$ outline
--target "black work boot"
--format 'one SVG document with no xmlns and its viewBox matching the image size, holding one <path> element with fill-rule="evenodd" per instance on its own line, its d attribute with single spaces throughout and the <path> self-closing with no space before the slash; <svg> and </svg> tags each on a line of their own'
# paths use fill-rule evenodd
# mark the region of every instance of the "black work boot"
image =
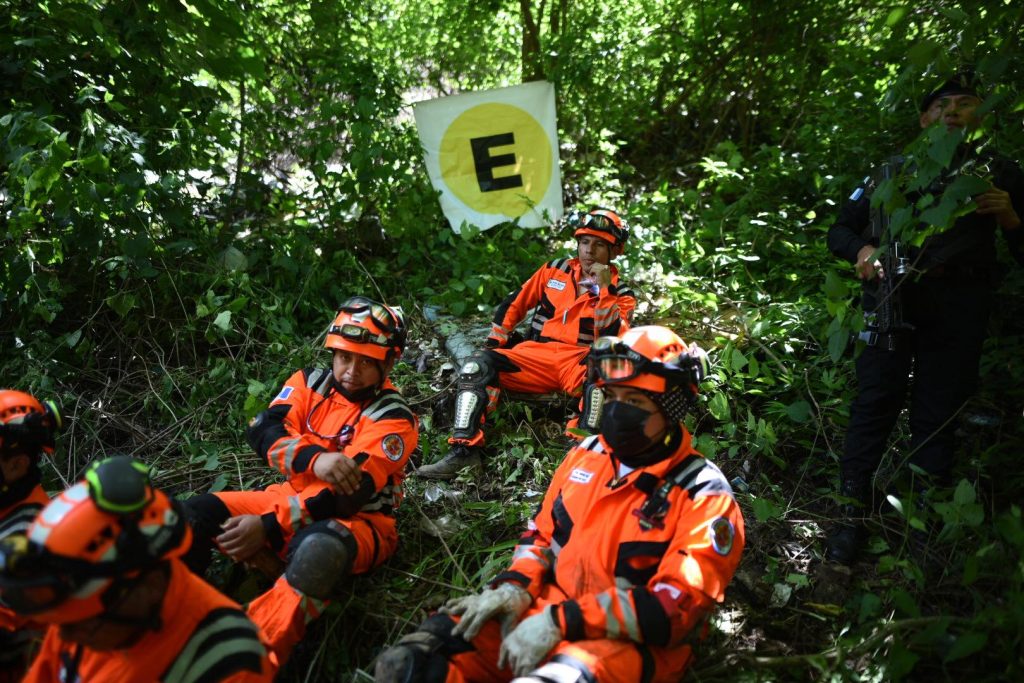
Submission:
<svg viewBox="0 0 1024 683">
<path fill-rule="evenodd" d="M 432 464 L 422 466 L 416 470 L 415 474 L 422 478 L 433 479 L 453 479 L 462 471 L 468 468 L 479 470 L 481 466 L 481 447 L 469 446 L 460 443 L 456 443 L 442 460 Z"/>
<path fill-rule="evenodd" d="M 839 520 L 826 540 L 826 560 L 849 566 L 855 562 L 867 538 L 867 532 L 864 526 L 864 517 L 869 509 L 870 484 L 845 480 L 841 484 L 840 495 L 850 500 L 841 504 L 839 508 Z"/>
<path fill-rule="evenodd" d="M 374 683 L 414 683 L 420 681 L 444 681 L 447 675 L 448 664 L 446 659 L 439 653 L 444 643 L 437 635 L 421 631 L 417 631 L 403 637 L 398 644 L 387 649 L 378 656 L 375 663 Z"/>
</svg>

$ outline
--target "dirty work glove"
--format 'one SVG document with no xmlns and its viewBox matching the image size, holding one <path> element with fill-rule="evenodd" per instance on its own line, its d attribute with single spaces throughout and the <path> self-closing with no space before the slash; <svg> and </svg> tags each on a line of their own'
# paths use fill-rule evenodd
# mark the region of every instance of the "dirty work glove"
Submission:
<svg viewBox="0 0 1024 683">
<path fill-rule="evenodd" d="M 502 583 L 497 588 L 485 590 L 478 594 L 450 600 L 440 611 L 444 613 L 461 616 L 461 620 L 452 630 L 453 636 L 461 636 L 466 642 L 476 637 L 486 622 L 495 617 L 517 617 L 532 603 L 532 598 L 526 590 L 512 583 Z"/>
<path fill-rule="evenodd" d="M 503 639 L 499 652 L 498 667 L 503 669 L 507 664 L 515 676 L 524 676 L 530 673 L 562 639 L 561 630 L 554 620 L 552 612 L 554 606 L 549 606 L 542 611 L 525 619 Z"/>
</svg>

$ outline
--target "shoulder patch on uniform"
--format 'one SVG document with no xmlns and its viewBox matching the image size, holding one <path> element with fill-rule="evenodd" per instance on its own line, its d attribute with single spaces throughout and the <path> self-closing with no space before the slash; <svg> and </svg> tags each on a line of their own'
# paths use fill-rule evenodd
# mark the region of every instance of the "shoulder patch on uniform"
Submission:
<svg viewBox="0 0 1024 683">
<path fill-rule="evenodd" d="M 293 393 L 294 387 L 290 386 L 286 386 L 282 388 L 280 393 L 275 397 L 271 403 L 287 400 L 291 395 Z"/>
<path fill-rule="evenodd" d="M 718 517 L 713 520 L 709 526 L 709 534 L 712 546 L 717 553 L 724 556 L 729 554 L 734 544 L 735 532 L 732 522 L 724 517 Z"/>
<path fill-rule="evenodd" d="M 547 281 L 546 287 L 560 291 L 564 290 L 566 286 L 566 283 L 554 278 L 552 278 Z"/>
<path fill-rule="evenodd" d="M 396 461 L 400 460 L 404 453 L 404 441 L 398 433 L 389 434 L 383 438 L 381 446 L 384 453 L 391 461 Z"/>
<path fill-rule="evenodd" d="M 577 483 L 586 484 L 590 482 L 593 477 L 593 473 L 589 471 L 579 468 L 575 468 L 569 476 L 569 480 Z"/>
</svg>

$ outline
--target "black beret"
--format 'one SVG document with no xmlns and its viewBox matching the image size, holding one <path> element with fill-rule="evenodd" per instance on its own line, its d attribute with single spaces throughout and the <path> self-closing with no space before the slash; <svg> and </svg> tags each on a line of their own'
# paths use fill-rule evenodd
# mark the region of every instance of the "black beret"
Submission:
<svg viewBox="0 0 1024 683">
<path fill-rule="evenodd" d="M 924 97 L 920 105 L 920 112 L 926 111 L 935 100 L 941 97 L 952 95 L 969 95 L 980 98 L 976 84 L 975 78 L 973 72 L 964 72 L 954 75 L 937 88 Z"/>
</svg>

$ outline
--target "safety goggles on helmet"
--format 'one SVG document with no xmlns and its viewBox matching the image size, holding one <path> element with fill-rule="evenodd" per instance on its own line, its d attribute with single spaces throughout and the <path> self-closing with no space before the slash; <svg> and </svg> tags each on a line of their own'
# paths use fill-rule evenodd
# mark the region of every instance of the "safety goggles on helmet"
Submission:
<svg viewBox="0 0 1024 683">
<path fill-rule="evenodd" d="M 397 310 L 362 296 L 356 296 L 345 301 L 339 308 L 338 313 L 329 329 L 325 343 L 326 347 L 362 354 L 378 360 L 387 360 L 400 354 L 404 348 L 406 337 L 406 330 L 400 314 Z"/>
<path fill-rule="evenodd" d="M 404 327 L 401 321 L 387 306 L 363 296 L 353 296 L 339 306 L 339 310 L 352 314 L 355 319 L 360 320 L 367 315 L 385 332 L 394 333 L 399 332 Z"/>
<path fill-rule="evenodd" d="M 617 214 L 609 210 L 603 209 L 596 209 L 584 214 L 575 211 L 568 216 L 569 225 L 574 228 L 574 236 L 579 237 L 583 235 L 593 235 L 612 243 L 616 247 L 623 247 L 628 237 L 628 229 Z"/>
<path fill-rule="evenodd" d="M 704 355 L 694 346 L 668 357 L 655 361 L 645 357 L 617 337 L 606 336 L 597 338 L 593 343 L 589 358 L 590 366 L 597 379 L 609 384 L 629 383 L 645 375 L 652 375 L 664 381 L 652 383 L 638 383 L 639 388 L 663 393 L 672 385 L 684 383 L 695 387 L 703 379 L 705 372 Z"/>
</svg>

